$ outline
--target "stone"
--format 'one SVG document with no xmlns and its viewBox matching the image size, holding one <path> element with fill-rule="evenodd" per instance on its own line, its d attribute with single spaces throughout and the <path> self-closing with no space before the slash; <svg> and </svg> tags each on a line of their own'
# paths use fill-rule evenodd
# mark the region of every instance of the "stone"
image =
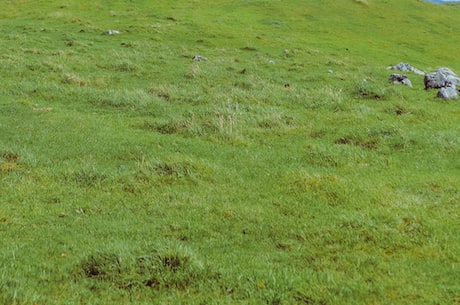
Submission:
<svg viewBox="0 0 460 305">
<path fill-rule="evenodd" d="M 121 32 L 117 30 L 112 30 L 110 29 L 106 31 L 107 36 L 108 35 L 111 35 L 120 34 Z"/>
<path fill-rule="evenodd" d="M 407 78 L 403 80 L 402 81 L 401 83 L 411 88 L 412 88 L 412 84 L 410 80 Z"/>
<path fill-rule="evenodd" d="M 209 60 L 205 57 L 199 55 L 195 55 L 192 59 L 192 60 L 197 61 L 206 61 Z"/>
<path fill-rule="evenodd" d="M 438 92 L 437 96 L 438 98 L 449 99 L 453 99 L 457 100 L 458 98 L 458 92 L 455 86 L 448 86 L 446 87 L 442 87 Z"/>
<path fill-rule="evenodd" d="M 460 86 L 460 79 L 453 71 L 448 68 L 440 68 L 433 72 L 425 75 L 424 79 L 425 89 L 427 90 L 433 88 L 437 89 L 450 86 Z"/>
<path fill-rule="evenodd" d="M 412 88 L 412 84 L 410 80 L 408 79 L 406 75 L 396 74 L 391 74 L 389 78 L 389 81 L 396 85 L 405 85 Z"/>
<path fill-rule="evenodd" d="M 401 62 L 397 64 L 396 65 L 387 67 L 388 70 L 398 70 L 404 72 L 413 72 L 416 74 L 420 75 L 424 75 L 426 74 L 422 71 L 412 66 L 408 63 L 405 63 Z"/>
<path fill-rule="evenodd" d="M 393 70 L 398 70 L 404 72 L 408 72 L 412 70 L 412 66 L 411 65 L 407 63 L 402 63 L 402 62 L 392 66 L 390 66 L 386 69 Z"/>
</svg>

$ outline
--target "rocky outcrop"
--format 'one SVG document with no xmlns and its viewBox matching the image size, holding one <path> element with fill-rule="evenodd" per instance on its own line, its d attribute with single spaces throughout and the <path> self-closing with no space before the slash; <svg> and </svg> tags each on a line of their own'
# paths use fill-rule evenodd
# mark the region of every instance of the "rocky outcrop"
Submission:
<svg viewBox="0 0 460 305">
<path fill-rule="evenodd" d="M 448 68 L 440 68 L 433 72 L 425 75 L 424 79 L 425 89 L 429 89 L 433 88 L 437 89 L 445 87 L 452 85 L 456 86 L 460 86 L 460 79 L 453 71 Z"/>
<path fill-rule="evenodd" d="M 435 89 L 439 89 L 437 97 L 445 99 L 458 99 L 458 93 L 457 86 L 460 86 L 460 79 L 453 71 L 448 68 L 440 68 L 433 72 L 425 75 L 424 80 L 425 88 L 426 90 L 434 88 Z"/>
<path fill-rule="evenodd" d="M 439 89 L 437 96 L 438 98 L 449 99 L 457 99 L 460 92 L 457 88 L 460 88 L 460 77 L 449 68 L 440 68 L 433 72 L 426 74 L 422 71 L 415 68 L 409 64 L 401 62 L 393 66 L 389 66 L 387 70 L 397 70 L 405 72 L 413 72 L 420 75 L 424 75 L 424 80 L 425 90 L 434 89 Z M 412 84 L 406 75 L 393 73 L 389 76 L 389 81 L 396 85 L 405 85 L 412 88 Z"/>
</svg>

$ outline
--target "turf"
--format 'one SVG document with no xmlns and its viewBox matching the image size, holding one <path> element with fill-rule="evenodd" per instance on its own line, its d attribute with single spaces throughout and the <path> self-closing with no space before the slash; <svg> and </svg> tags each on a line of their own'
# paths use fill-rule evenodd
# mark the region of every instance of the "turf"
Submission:
<svg viewBox="0 0 460 305">
<path fill-rule="evenodd" d="M 459 267 L 460 137 L 458 101 L 436 99 L 436 91 L 424 91 L 423 76 L 408 73 L 414 88 L 389 84 L 387 66 L 406 61 L 427 73 L 445 65 L 460 74 L 458 58 L 459 5 L 437 5 L 414 0 L 350 1 L 155 1 L 34 1 L 3 1 L 0 7 L 0 79 L 0 304 L 455 304 L 460 302 Z M 108 30 L 118 30 L 121 34 L 107 35 Z M 207 58 L 202 61 L 191 60 L 197 55 Z"/>
</svg>

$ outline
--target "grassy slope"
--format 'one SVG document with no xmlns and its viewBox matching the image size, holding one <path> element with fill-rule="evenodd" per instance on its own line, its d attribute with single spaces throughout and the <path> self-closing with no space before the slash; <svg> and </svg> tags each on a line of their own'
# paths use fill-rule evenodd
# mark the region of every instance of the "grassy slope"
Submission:
<svg viewBox="0 0 460 305">
<path fill-rule="evenodd" d="M 386 66 L 405 60 L 426 72 L 443 65 L 460 72 L 455 35 L 460 31 L 458 6 L 437 6 L 417 1 L 387 1 L 360 4 L 353 1 L 239 1 L 190 1 L 183 3 L 132 1 L 97 2 L 11 1 L 2 3 L 0 31 L 5 38 L 0 50 L 1 91 L 0 110 L 0 214 L 1 254 L 0 302 L 7 304 L 102 304 L 119 303 L 198 304 L 202 303 L 297 304 L 426 304 L 459 302 L 459 244 L 458 207 L 459 195 L 459 103 L 434 100 L 435 92 L 424 92 L 422 77 L 410 74 L 414 89 L 390 86 Z M 124 32 L 119 36 L 100 35 L 109 27 Z M 209 58 L 206 62 L 192 62 L 191 56 L 200 54 Z"/>
</svg>

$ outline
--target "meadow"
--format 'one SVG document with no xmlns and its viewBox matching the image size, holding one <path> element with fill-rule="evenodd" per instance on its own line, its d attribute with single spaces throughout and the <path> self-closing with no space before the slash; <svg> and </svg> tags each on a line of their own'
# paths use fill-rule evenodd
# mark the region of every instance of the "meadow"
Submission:
<svg viewBox="0 0 460 305">
<path fill-rule="evenodd" d="M 0 5 L 0 201 L 0 304 L 272 304 L 460 304 L 460 102 L 438 99 L 435 91 L 424 91 L 423 76 L 408 72 L 414 88 L 389 84 L 387 67 L 404 61 L 426 72 L 447 66 L 459 75 L 458 47 L 460 5 L 437 5 L 416 0 L 319 0 L 164 1 L 120 0 L 110 1 L 4 0 Z M 197 54 L 207 60 L 192 60 Z M 108 36 L 109 29 L 121 32 Z"/>
</svg>

